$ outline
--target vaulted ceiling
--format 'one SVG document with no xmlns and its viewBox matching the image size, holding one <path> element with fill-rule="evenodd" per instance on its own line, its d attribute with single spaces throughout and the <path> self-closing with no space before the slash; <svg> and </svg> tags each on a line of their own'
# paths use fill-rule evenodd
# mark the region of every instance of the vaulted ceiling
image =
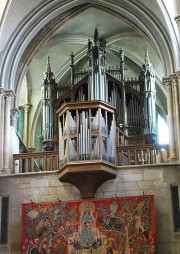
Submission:
<svg viewBox="0 0 180 254">
<path fill-rule="evenodd" d="M 145 49 L 147 48 L 149 53 L 149 57 L 155 69 L 156 79 L 157 96 L 159 108 L 166 114 L 166 101 L 164 88 L 161 81 L 163 76 L 163 67 L 157 49 L 153 48 L 152 43 L 142 36 L 136 27 L 131 26 L 128 22 L 121 17 L 113 13 L 103 9 L 90 6 L 88 6 L 65 21 L 50 37 L 42 46 L 37 49 L 37 51 L 29 65 L 28 70 L 28 75 L 32 89 L 40 92 L 40 85 L 42 81 L 42 75 L 45 70 L 46 66 L 47 57 L 50 56 L 51 67 L 58 83 L 69 70 L 70 66 L 70 55 L 72 51 L 75 56 L 75 61 L 76 65 L 82 68 L 87 65 L 87 43 L 89 38 L 93 41 L 94 31 L 97 26 L 99 32 L 99 36 L 106 39 L 107 45 L 107 65 L 114 66 L 119 65 L 119 51 L 121 47 L 125 53 L 125 78 L 138 77 L 140 73 L 142 65 L 144 61 Z M 20 101 L 19 101 L 19 103 L 25 103 Z"/>
</svg>

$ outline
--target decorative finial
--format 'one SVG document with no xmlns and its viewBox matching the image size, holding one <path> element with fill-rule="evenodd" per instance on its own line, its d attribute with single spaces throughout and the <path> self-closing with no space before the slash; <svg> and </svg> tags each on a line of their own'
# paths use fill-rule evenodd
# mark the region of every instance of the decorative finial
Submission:
<svg viewBox="0 0 180 254">
<path fill-rule="evenodd" d="M 120 50 L 119 51 L 121 60 L 124 60 L 124 52 L 120 47 Z"/>
<path fill-rule="evenodd" d="M 46 70 L 46 72 L 50 73 L 51 72 L 50 61 L 50 57 L 48 56 Z"/>
<path fill-rule="evenodd" d="M 97 43 L 99 40 L 99 35 L 98 30 L 99 29 L 95 28 L 94 37 L 94 42 L 96 46 L 97 44 Z"/>
<path fill-rule="evenodd" d="M 74 55 L 72 51 L 70 56 L 71 58 L 71 65 L 74 65 Z"/>
<path fill-rule="evenodd" d="M 148 53 L 148 49 L 146 47 L 145 52 L 145 60 L 144 58 L 145 62 L 145 63 L 149 63 L 150 62 L 149 59 Z"/>
</svg>

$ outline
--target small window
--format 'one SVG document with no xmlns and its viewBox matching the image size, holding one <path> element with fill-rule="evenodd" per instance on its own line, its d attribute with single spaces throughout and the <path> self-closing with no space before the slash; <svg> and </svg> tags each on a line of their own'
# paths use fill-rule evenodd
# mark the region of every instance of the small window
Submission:
<svg viewBox="0 0 180 254">
<path fill-rule="evenodd" d="M 3 244 L 7 244 L 8 232 L 8 212 L 9 202 L 9 198 L 7 197 L 0 197 L 0 214 L 1 212 L 0 217 L 0 242 L 1 246 Z"/>
<path fill-rule="evenodd" d="M 176 232 L 180 232 L 180 186 L 171 186 L 172 194 L 173 209 L 174 223 L 174 228 Z"/>
</svg>

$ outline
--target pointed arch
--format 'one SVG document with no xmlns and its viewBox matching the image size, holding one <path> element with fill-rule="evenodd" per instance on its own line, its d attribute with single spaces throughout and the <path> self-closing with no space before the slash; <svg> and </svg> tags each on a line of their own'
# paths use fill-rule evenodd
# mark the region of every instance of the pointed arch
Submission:
<svg viewBox="0 0 180 254">
<path fill-rule="evenodd" d="M 145 38 L 150 42 L 157 51 L 161 59 L 163 66 L 165 75 L 167 75 L 174 72 L 176 63 L 174 62 L 173 57 L 175 51 L 171 42 L 171 38 L 167 34 L 164 27 L 156 20 L 154 15 L 147 10 L 143 5 L 136 4 L 130 1 L 122 1 L 88 0 L 68 1 L 66 0 L 62 1 L 54 0 L 56 1 L 44 2 L 35 9 L 29 15 L 16 30 L 10 40 L 4 52 L 0 69 L 1 70 L 0 75 L 2 82 L 2 87 L 14 90 L 17 95 L 19 90 L 19 85 L 23 76 L 27 69 L 29 63 L 37 51 L 38 48 L 42 46 L 55 31 L 65 22 L 91 6 L 95 7 L 110 13 L 123 20 L 126 22 L 136 30 Z M 15 104 L 18 102 L 15 99 Z"/>
</svg>

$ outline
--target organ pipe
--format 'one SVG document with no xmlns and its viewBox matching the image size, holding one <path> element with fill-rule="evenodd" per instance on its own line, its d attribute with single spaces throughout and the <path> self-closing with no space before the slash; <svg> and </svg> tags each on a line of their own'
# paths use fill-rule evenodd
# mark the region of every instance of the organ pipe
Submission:
<svg viewBox="0 0 180 254">
<path fill-rule="evenodd" d="M 92 159 L 93 160 L 101 160 L 108 161 L 111 163 L 115 163 L 115 120 L 113 114 L 104 109 L 100 108 L 92 109 L 78 109 L 74 110 L 70 109 L 66 110 L 63 114 L 59 119 L 59 145 L 60 157 L 59 155 L 60 162 L 60 166 L 62 166 L 69 161 L 83 161 Z M 78 119 L 76 118 L 78 114 Z"/>
</svg>

